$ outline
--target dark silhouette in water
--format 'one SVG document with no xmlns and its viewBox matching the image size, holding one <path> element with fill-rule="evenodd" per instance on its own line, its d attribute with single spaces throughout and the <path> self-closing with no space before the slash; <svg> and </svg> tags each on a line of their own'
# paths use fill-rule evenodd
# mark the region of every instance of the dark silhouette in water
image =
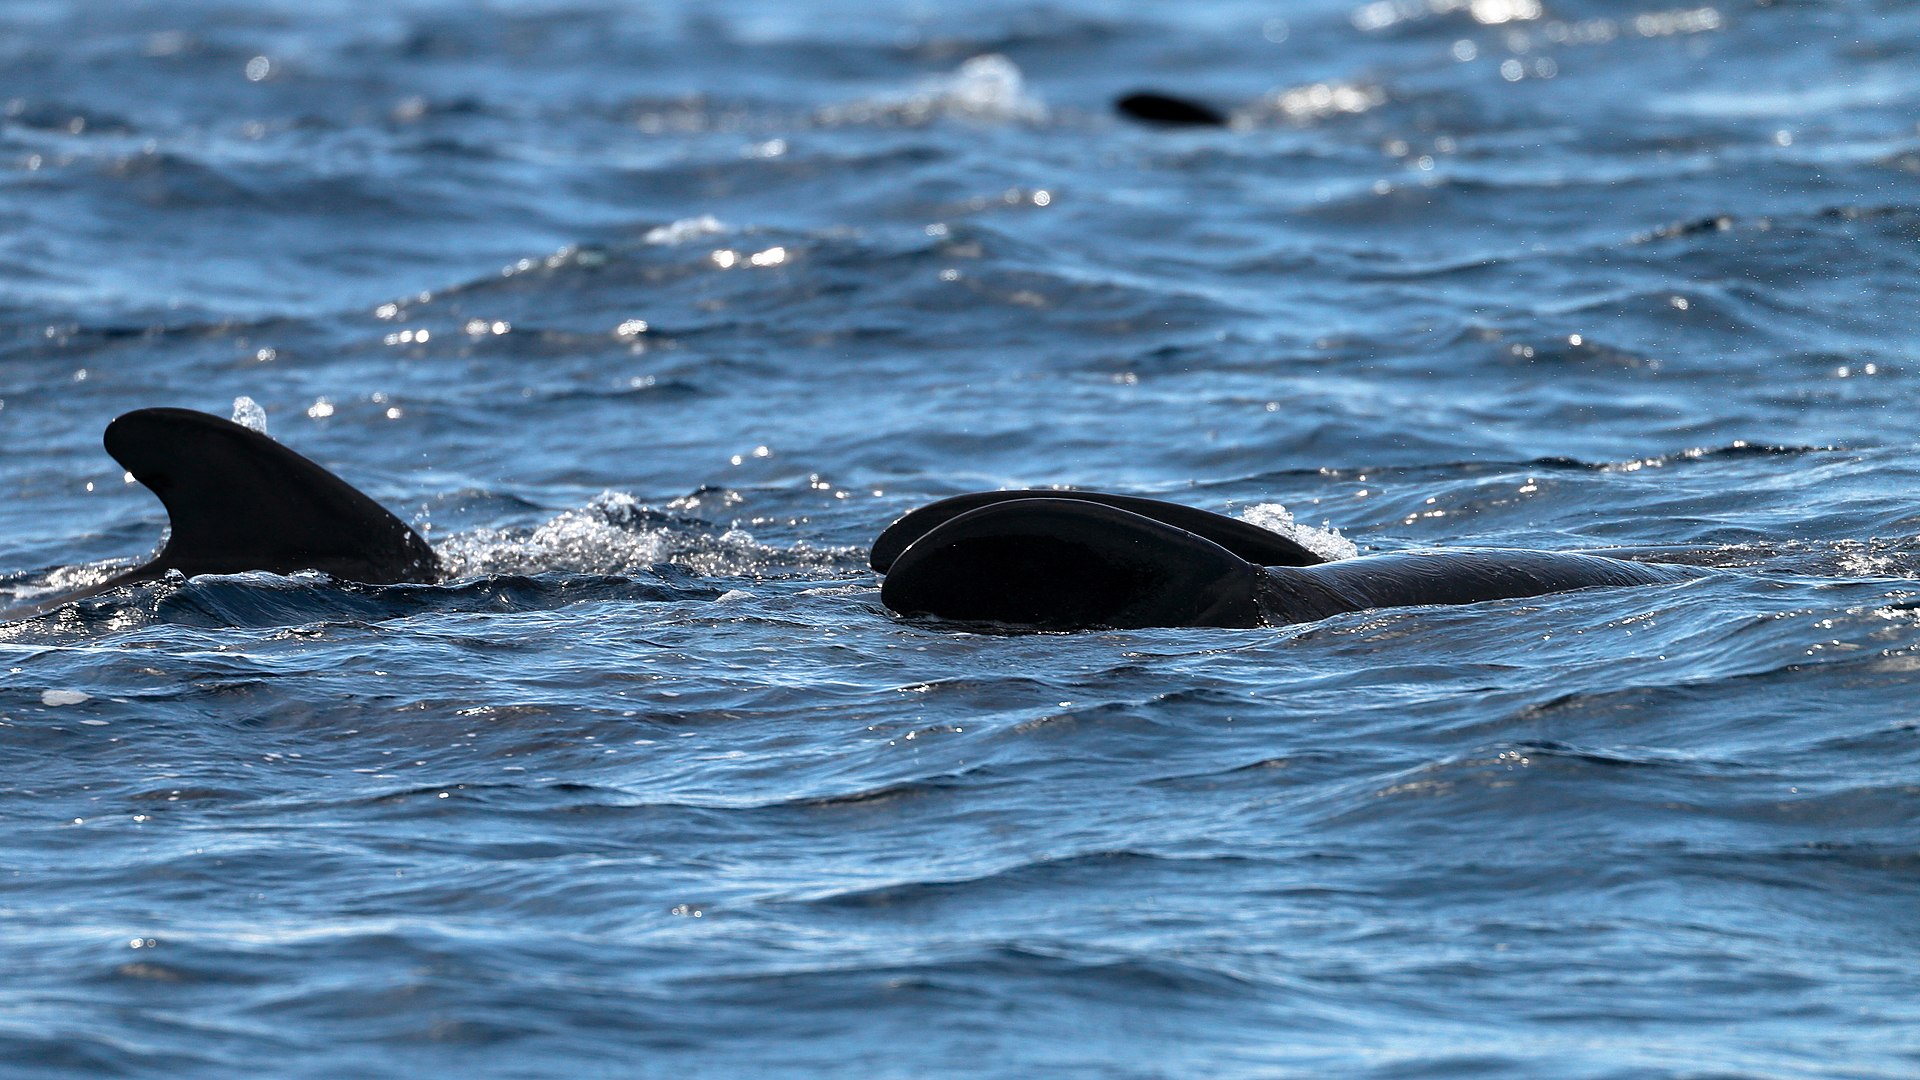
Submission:
<svg viewBox="0 0 1920 1080">
<path fill-rule="evenodd" d="M 884 605 L 897 613 L 1032 630 L 1206 626 L 1253 627 L 1303 622 L 1375 607 L 1471 603 L 1594 587 L 1667 583 L 1698 575 L 1692 568 L 1573 553 L 1495 549 L 1397 553 L 1326 561 L 1277 536 L 1284 563 L 1268 564 L 1237 544 L 1250 524 L 1186 507 L 1126 497 L 1072 492 L 1004 492 L 962 496 L 913 511 L 887 530 L 875 544 L 873 566 L 886 574 L 881 594 Z"/>
<path fill-rule="evenodd" d="M 169 538 L 152 560 L 84 590 L 31 606 L 27 615 L 124 585 L 155 580 L 174 570 L 187 575 L 316 570 L 344 579 L 375 584 L 436 581 L 439 565 L 429 545 L 405 523 L 329 471 L 261 433 L 206 413 L 176 408 L 150 408 L 123 414 L 107 427 L 103 441 L 109 454 L 162 501 L 170 520 Z"/>
<path fill-rule="evenodd" d="M 151 408 L 128 413 L 111 422 L 102 440 L 109 454 L 162 501 L 172 525 L 166 544 L 152 561 L 113 578 L 101 587 L 153 580 L 174 569 L 188 575 L 264 571 L 283 573 L 312 569 L 346 579 L 375 584 L 435 581 L 439 565 L 429 545 L 404 522 L 327 470 L 259 432 L 209 414 L 178 408 Z"/>
<path fill-rule="evenodd" d="M 1005 491 L 956 496 L 912 511 L 881 532 L 869 560 L 885 576 L 881 601 L 894 612 L 1034 630 L 1176 626 L 1254 627 L 1316 620 L 1333 614 L 1385 606 L 1468 603 L 1583 588 L 1673 582 L 1696 574 L 1693 569 L 1572 553 L 1502 550 L 1403 553 L 1330 561 L 1286 537 L 1233 518 L 1158 500 L 1093 492 Z M 314 570 L 365 583 L 434 582 L 440 569 L 430 546 L 405 523 L 330 472 L 257 431 L 191 409 L 155 408 L 126 413 L 110 424 L 103 439 L 108 452 L 164 503 L 172 529 L 156 557 L 90 588 L 34 607 L 34 611 L 176 571 L 186 575 Z"/>
<path fill-rule="evenodd" d="M 1169 126 L 1198 126 L 1225 127 L 1229 122 L 1227 115 L 1206 104 L 1159 93 L 1143 91 L 1125 95 L 1115 100 L 1114 109 L 1125 117 L 1146 123 Z"/>
<path fill-rule="evenodd" d="M 1158 500 L 1097 492 L 1041 489 L 982 492 L 950 497 L 909 512 L 884 530 L 871 547 L 870 566 L 884 575 L 906 547 L 957 516 L 993 504 L 1041 499 L 1081 501 L 1100 504 L 1147 517 L 1212 541 L 1242 559 L 1264 566 L 1308 566 L 1327 561 L 1289 537 L 1235 518 Z"/>
</svg>

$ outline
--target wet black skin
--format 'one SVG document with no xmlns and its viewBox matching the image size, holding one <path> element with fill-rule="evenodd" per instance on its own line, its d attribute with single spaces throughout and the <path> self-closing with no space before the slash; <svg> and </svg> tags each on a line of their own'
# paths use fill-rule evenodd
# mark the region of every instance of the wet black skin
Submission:
<svg viewBox="0 0 1920 1080">
<path fill-rule="evenodd" d="M 870 566 L 884 575 L 907 547 L 937 527 L 962 514 L 993 504 L 1039 499 L 1074 500 L 1101 504 L 1147 517 L 1212 541 L 1243 559 L 1262 566 L 1310 566 L 1326 561 L 1292 539 L 1242 520 L 1160 500 L 1098 492 L 1048 489 L 1031 489 L 972 493 L 943 499 L 911 511 L 884 530 L 871 547 Z"/>
<path fill-rule="evenodd" d="M 115 577 L 103 587 L 155 579 L 176 570 L 189 576 L 259 571 L 282 573 L 309 570 L 370 584 L 435 581 L 439 570 L 433 551 L 417 533 L 377 503 L 324 468 L 261 433 L 209 414 L 174 408 L 148 408 L 124 414 L 108 425 L 103 440 L 108 453 L 160 499 L 170 519 L 170 535 L 152 561 Z"/>
<path fill-rule="evenodd" d="M 216 416 L 179 408 L 149 408 L 123 414 L 108 425 L 103 440 L 108 453 L 159 498 L 169 517 L 170 531 L 160 551 L 149 561 L 91 587 L 0 616 L 18 619 L 121 586 L 156 580 L 175 570 L 185 575 L 317 571 L 347 580 L 376 584 L 437 581 L 439 565 L 429 545 L 404 522 L 329 471 L 265 435 Z"/>
<path fill-rule="evenodd" d="M 1014 492 L 962 497 L 973 504 L 954 514 L 943 513 L 948 500 L 908 515 L 882 535 L 872 561 L 886 572 L 881 595 L 884 606 L 899 614 L 1022 630 L 1167 627 L 1254 627 L 1313 621 L 1337 614 L 1380 607 L 1472 603 L 1580 589 L 1668 583 L 1699 575 L 1694 568 L 1576 553 L 1491 549 L 1393 553 L 1310 564 L 1263 566 L 1206 534 L 1231 532 L 1218 522 L 1246 523 L 1166 503 L 1150 516 L 1127 508 L 1137 500 L 1086 493 Z M 1169 523 L 1189 515 L 1218 519 L 1197 531 Z"/>
<path fill-rule="evenodd" d="M 885 576 L 881 601 L 894 612 L 1018 630 L 1203 626 L 1250 627 L 1301 622 L 1374 607 L 1470 603 L 1587 588 L 1674 582 L 1701 573 L 1694 568 L 1575 553 L 1511 550 L 1408 552 L 1327 562 L 1298 543 L 1240 520 L 1157 500 L 1094 492 L 1036 490 L 976 493 L 942 500 L 907 514 L 877 537 L 869 561 Z M 154 408 L 127 413 L 109 424 L 104 440 L 108 453 L 162 501 L 171 522 L 170 536 L 155 558 L 89 589 L 35 606 L 36 611 L 123 585 L 155 580 L 175 570 L 184 575 L 318 571 L 346 580 L 379 584 L 437 581 L 440 569 L 429 545 L 406 524 L 331 472 L 262 434 L 217 417 L 184 409 Z"/>
</svg>

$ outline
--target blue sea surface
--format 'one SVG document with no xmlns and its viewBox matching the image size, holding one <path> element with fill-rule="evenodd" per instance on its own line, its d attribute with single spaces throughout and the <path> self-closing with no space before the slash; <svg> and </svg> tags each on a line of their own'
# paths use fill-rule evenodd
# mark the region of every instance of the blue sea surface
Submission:
<svg viewBox="0 0 1920 1080">
<path fill-rule="evenodd" d="M 443 584 L 382 587 L 255 573 L 124 587 L 0 627 L 0 1072 L 10 1077 L 1915 1077 L 1920 1067 L 1920 8 L 1865 0 L 1309 0 L 1287 3 L 472 0 L 11 1 L 0 26 L 0 608 L 99 582 L 155 549 L 166 515 L 100 448 L 105 423 L 138 406 L 263 407 L 269 429 L 422 529 L 449 569 Z M 1378 551 L 1465 545 L 1608 551 L 1713 568 L 1682 584 L 1351 614 L 1289 628 L 986 635 L 897 620 L 881 606 L 864 545 L 905 510 L 965 490 L 1060 484 L 1160 497 Z M 1114 115 L 1112 98 L 1142 88 L 1194 96 L 1231 114 L 1226 129 L 1149 129 Z"/>
</svg>

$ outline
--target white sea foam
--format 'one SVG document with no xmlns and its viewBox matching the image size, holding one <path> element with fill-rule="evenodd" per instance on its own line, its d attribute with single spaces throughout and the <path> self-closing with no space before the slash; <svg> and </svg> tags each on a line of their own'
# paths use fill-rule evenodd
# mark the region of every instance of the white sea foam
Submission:
<svg viewBox="0 0 1920 1080">
<path fill-rule="evenodd" d="M 1329 561 L 1353 558 L 1359 554 L 1359 548 L 1329 524 L 1317 527 L 1299 523 L 1284 505 L 1275 503 L 1249 505 L 1242 513 L 1242 518 L 1249 523 L 1293 540 L 1311 552 Z"/>
<path fill-rule="evenodd" d="M 967 59 L 952 73 L 924 81 L 916 90 L 902 97 L 884 97 L 826 109 L 819 116 L 824 124 L 890 122 L 919 124 L 945 116 L 992 122 L 1042 122 L 1048 117 L 1046 106 L 1027 89 L 1022 71 L 1008 58 L 999 54 L 985 54 Z"/>
<path fill-rule="evenodd" d="M 951 75 L 930 85 L 928 91 L 947 111 L 991 119 L 1042 121 L 1047 111 L 1039 100 L 1028 93 L 1021 70 L 1007 57 L 997 54 L 987 54 L 968 59 Z"/>
<path fill-rule="evenodd" d="M 630 494 L 608 491 L 580 508 L 566 510 L 533 529 L 481 529 L 451 537 L 436 545 L 436 552 L 450 577 L 554 571 L 607 572 L 644 567 L 666 560 L 669 549 L 663 530 L 636 525 L 639 506 Z"/>
<path fill-rule="evenodd" d="M 724 223 L 712 215 L 701 215 L 694 217 L 680 219 L 666 225 L 656 227 L 648 231 L 643 238 L 646 243 L 658 245 L 675 245 L 708 236 L 721 234 L 730 231 Z"/>
<path fill-rule="evenodd" d="M 479 529 L 439 541 L 434 547 L 448 578 L 558 571 L 581 573 L 624 573 L 669 562 L 705 577 L 762 574 L 774 568 L 835 566 L 847 560 L 851 553 L 810 547 L 776 548 L 760 543 L 746 531 L 734 527 L 717 533 L 653 515 L 630 494 L 608 490 L 581 507 L 562 511 L 547 522 L 531 529 Z"/>
</svg>

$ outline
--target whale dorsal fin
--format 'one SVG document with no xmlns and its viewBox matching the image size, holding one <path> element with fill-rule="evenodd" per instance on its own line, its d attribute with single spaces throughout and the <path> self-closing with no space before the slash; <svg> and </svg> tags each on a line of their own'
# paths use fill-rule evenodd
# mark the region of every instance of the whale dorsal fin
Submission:
<svg viewBox="0 0 1920 1080">
<path fill-rule="evenodd" d="M 988 505 L 1019 500 L 1041 499 L 1082 501 L 1114 507 L 1167 524 L 1213 542 L 1249 562 L 1264 566 L 1313 566 L 1328 561 L 1289 538 L 1242 520 L 1178 504 L 1131 496 L 1085 491 L 1031 489 L 973 493 L 943 499 L 909 512 L 887 528 L 873 544 L 869 563 L 877 572 L 886 573 L 899 554 L 926 533 L 957 516 Z"/>
<path fill-rule="evenodd" d="M 173 569 L 189 575 L 266 571 L 278 573 L 313 570 L 368 584 L 435 581 L 438 561 L 425 541 L 401 520 L 327 470 L 260 433 L 212 415 L 178 408 L 150 408 L 124 414 L 109 424 L 103 440 L 108 453 L 163 502 L 171 523 L 170 536 L 153 561 L 116 577 L 109 585 L 154 579 Z"/>
<path fill-rule="evenodd" d="M 950 518 L 916 539 L 893 561 L 882 586 L 881 603 L 894 612 L 1039 630 L 1197 626 L 1254 627 L 1264 620 L 1255 595 L 1267 572 L 1206 538 L 1124 509 L 1085 500 L 1030 498 L 990 503 Z"/>
</svg>

